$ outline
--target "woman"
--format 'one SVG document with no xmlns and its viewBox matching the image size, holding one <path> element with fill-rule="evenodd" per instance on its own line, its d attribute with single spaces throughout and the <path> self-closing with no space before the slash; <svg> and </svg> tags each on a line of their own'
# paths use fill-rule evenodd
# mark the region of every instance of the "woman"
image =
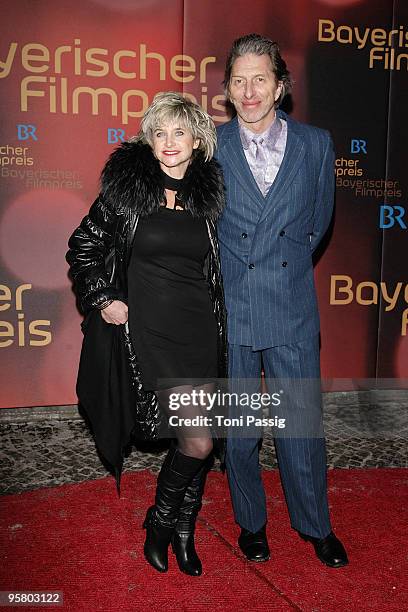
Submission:
<svg viewBox="0 0 408 612">
<path fill-rule="evenodd" d="M 180 407 L 176 413 L 170 409 L 169 402 L 174 393 L 188 393 L 190 398 L 192 390 L 212 391 L 214 378 L 226 376 L 225 313 L 215 223 L 224 205 L 223 181 L 219 166 L 212 158 L 216 141 L 215 127 L 210 117 L 198 106 L 177 93 L 168 92 L 157 94 L 143 117 L 139 134 L 133 141 L 123 143 L 110 157 L 102 173 L 100 195 L 70 239 L 67 257 L 76 292 L 84 310 L 98 308 L 105 323 L 116 325 L 128 323 L 131 342 L 140 367 L 143 392 L 154 391 L 163 414 L 189 418 L 201 415 L 206 406 L 196 406 L 194 401 Z M 194 527 L 201 503 L 213 442 L 209 427 L 193 428 L 178 425 L 174 430 L 178 443 L 170 448 L 159 473 L 154 506 L 149 508 L 143 525 L 146 530 L 144 551 L 147 561 L 161 573 L 168 570 L 168 548 L 171 541 L 180 570 L 191 575 L 201 575 L 202 567 L 194 545 Z M 105 258 L 115 245 L 115 260 L 120 287 L 111 284 L 105 266 Z"/>
</svg>

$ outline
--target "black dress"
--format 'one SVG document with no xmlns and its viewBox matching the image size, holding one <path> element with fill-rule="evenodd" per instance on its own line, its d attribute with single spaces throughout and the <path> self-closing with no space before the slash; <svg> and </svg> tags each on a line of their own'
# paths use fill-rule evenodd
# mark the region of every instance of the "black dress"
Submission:
<svg viewBox="0 0 408 612">
<path fill-rule="evenodd" d="M 167 208 L 163 206 L 158 212 L 139 218 L 128 271 L 129 327 L 132 340 L 140 364 L 144 390 L 158 390 L 188 384 L 199 385 L 217 376 L 217 328 L 206 279 L 203 272 L 204 261 L 210 246 L 205 219 L 193 217 L 189 211 Z"/>
</svg>

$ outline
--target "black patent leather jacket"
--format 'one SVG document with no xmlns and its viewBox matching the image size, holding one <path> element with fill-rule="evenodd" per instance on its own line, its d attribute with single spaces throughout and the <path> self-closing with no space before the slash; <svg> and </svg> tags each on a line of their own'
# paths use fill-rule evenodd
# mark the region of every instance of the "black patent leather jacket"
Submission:
<svg viewBox="0 0 408 612">
<path fill-rule="evenodd" d="M 156 210 L 165 199 L 164 186 L 159 164 L 148 145 L 137 142 L 126 142 L 113 152 L 102 173 L 100 194 L 69 239 L 69 250 L 66 256 L 81 310 L 85 313 L 91 309 L 100 307 L 109 300 L 127 301 L 127 272 L 138 221 L 141 215 L 147 215 Z M 218 378 L 227 378 L 227 358 L 226 319 L 217 234 L 215 222 L 224 205 L 224 187 L 220 168 L 214 159 L 206 163 L 199 154 L 191 163 L 186 173 L 183 190 L 177 194 L 192 215 L 205 218 L 210 244 L 210 248 L 205 264 L 205 273 L 218 329 Z M 114 248 L 115 282 L 111 282 L 111 271 L 106 261 Z M 142 388 L 142 380 L 133 381 Z M 137 356 L 137 345 L 133 350 Z M 151 437 L 155 437 L 153 429 Z"/>
</svg>

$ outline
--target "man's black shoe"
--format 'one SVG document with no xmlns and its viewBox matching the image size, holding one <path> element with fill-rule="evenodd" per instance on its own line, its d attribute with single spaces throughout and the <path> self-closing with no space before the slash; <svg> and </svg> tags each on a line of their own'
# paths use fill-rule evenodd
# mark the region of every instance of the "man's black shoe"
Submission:
<svg viewBox="0 0 408 612">
<path fill-rule="evenodd" d="M 258 562 L 263 562 L 270 559 L 270 552 L 266 536 L 266 526 L 264 525 L 259 531 L 253 533 L 243 528 L 241 529 L 241 533 L 238 539 L 238 543 L 241 550 L 248 560 Z"/>
<path fill-rule="evenodd" d="M 344 567 L 349 563 L 346 551 L 343 545 L 333 532 L 324 538 L 321 539 L 303 534 L 299 532 L 301 538 L 306 541 L 311 542 L 314 547 L 317 556 L 321 562 L 330 567 L 335 568 Z"/>
</svg>

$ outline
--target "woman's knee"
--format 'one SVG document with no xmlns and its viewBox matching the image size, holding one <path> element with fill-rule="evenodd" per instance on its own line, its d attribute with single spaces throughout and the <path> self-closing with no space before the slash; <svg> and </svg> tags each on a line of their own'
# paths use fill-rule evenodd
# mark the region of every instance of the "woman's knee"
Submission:
<svg viewBox="0 0 408 612">
<path fill-rule="evenodd" d="M 211 438 L 190 438 L 183 441 L 183 452 L 187 455 L 192 456 L 196 458 L 203 459 L 207 458 L 213 450 L 213 443 Z"/>
</svg>

